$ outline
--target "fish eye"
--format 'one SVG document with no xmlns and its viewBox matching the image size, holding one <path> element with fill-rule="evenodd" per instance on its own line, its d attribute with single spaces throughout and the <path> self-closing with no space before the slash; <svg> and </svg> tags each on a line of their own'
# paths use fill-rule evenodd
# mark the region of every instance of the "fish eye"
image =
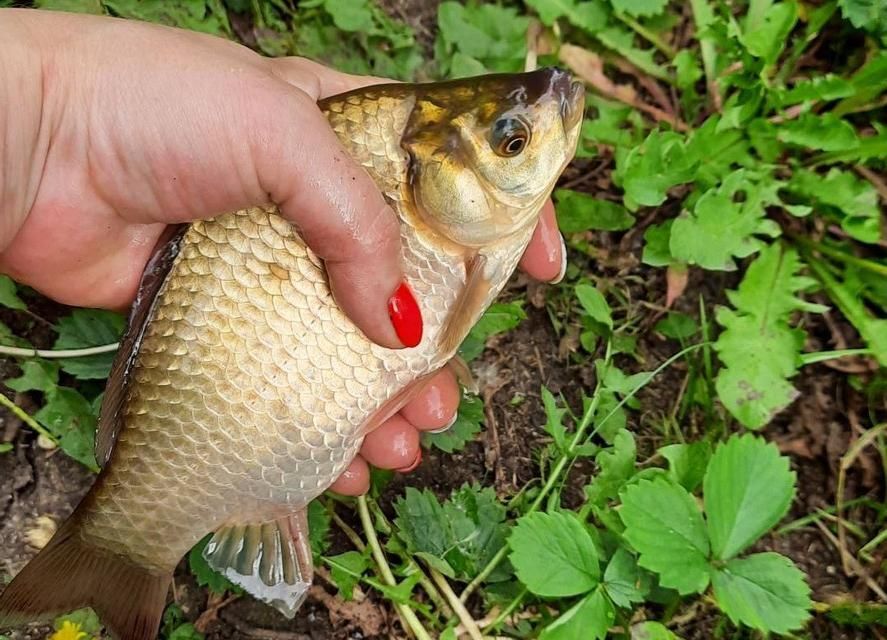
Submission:
<svg viewBox="0 0 887 640">
<path fill-rule="evenodd" d="M 521 153 L 526 147 L 530 138 L 529 127 L 521 119 L 513 117 L 503 117 L 496 121 L 493 127 L 490 140 L 491 146 L 497 155 L 504 157 L 513 157 Z"/>
</svg>

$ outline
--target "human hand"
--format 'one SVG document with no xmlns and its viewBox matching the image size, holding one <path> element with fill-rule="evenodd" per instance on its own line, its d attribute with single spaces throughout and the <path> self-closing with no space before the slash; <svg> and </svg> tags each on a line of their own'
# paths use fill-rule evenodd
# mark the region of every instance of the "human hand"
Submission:
<svg viewBox="0 0 887 640">
<path fill-rule="evenodd" d="M 402 346 L 387 314 L 388 297 L 368 298 L 365 291 L 394 292 L 402 281 L 397 221 L 370 178 L 345 152 L 316 105 L 316 100 L 378 80 L 347 76 L 300 58 L 266 59 L 234 43 L 209 36 L 134 22 L 27 10 L 1 10 L 0 33 L 4 57 L 14 63 L 0 69 L 0 104 L 18 104 L 0 119 L 0 192 L 13 194 L 0 200 L 0 270 L 63 303 L 122 309 L 132 303 L 142 271 L 165 226 L 274 201 L 326 264 L 335 300 L 371 340 L 394 349 Z M 450 372 L 441 372 L 397 415 L 367 437 L 362 453 L 333 488 L 352 495 L 367 489 L 369 462 L 385 468 L 410 468 L 419 462 L 418 430 L 445 427 L 455 414 L 459 390 Z M 561 272 L 562 242 L 549 204 L 523 263 L 529 274 L 546 281 Z M 20 74 L 10 80 L 10 68 Z"/>
</svg>

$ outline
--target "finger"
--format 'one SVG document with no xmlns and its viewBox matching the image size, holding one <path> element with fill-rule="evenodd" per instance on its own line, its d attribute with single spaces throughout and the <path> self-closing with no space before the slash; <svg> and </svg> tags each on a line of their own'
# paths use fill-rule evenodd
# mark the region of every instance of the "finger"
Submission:
<svg viewBox="0 0 887 640">
<path fill-rule="evenodd" d="M 460 397 L 459 388 L 454 375 L 449 368 L 445 367 L 435 374 L 418 395 L 401 410 L 401 415 L 416 428 L 423 431 L 432 431 L 442 429 L 451 425 L 456 416 Z"/>
<path fill-rule="evenodd" d="M 533 236 L 520 262 L 520 266 L 529 275 L 537 280 L 555 283 L 559 282 L 563 277 L 566 269 L 566 250 L 563 237 L 559 232 L 553 203 L 549 199 L 543 207 Z"/>
<path fill-rule="evenodd" d="M 421 458 L 418 431 L 400 415 L 395 415 L 374 431 L 365 437 L 361 450 L 361 454 L 367 462 L 379 468 L 406 471 L 415 468 Z"/>
<path fill-rule="evenodd" d="M 254 150 L 258 174 L 262 187 L 278 205 L 283 215 L 296 224 L 304 240 L 325 263 L 333 295 L 340 307 L 371 340 L 385 347 L 415 346 L 421 337 L 421 313 L 409 289 L 404 289 L 400 257 L 400 231 L 395 213 L 386 203 L 372 179 L 347 153 L 318 109 L 304 93 L 293 91 L 289 99 L 272 117 Z M 398 320 L 407 317 L 407 333 Z M 299 125 L 293 127 L 292 118 L 298 116 Z"/>
<path fill-rule="evenodd" d="M 370 482 L 370 472 L 366 461 L 362 457 L 357 456 L 348 467 L 329 488 L 329 490 L 343 495 L 352 496 L 358 496 L 364 494 L 369 490 Z"/>
<path fill-rule="evenodd" d="M 276 76 L 289 83 L 304 90 L 316 100 L 371 85 L 395 82 L 390 79 L 380 77 L 355 75 L 339 72 L 307 59 L 299 57 L 269 58 L 269 65 Z"/>
</svg>

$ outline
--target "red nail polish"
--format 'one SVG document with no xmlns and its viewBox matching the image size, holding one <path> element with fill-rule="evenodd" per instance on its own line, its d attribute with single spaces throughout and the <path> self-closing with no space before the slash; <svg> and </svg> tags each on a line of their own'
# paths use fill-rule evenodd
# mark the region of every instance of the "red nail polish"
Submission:
<svg viewBox="0 0 887 640">
<path fill-rule="evenodd" d="M 389 300 L 388 305 L 389 316 L 396 333 L 401 342 L 407 347 L 415 347 L 421 342 L 423 331 L 423 322 L 419 307 L 411 291 L 406 283 L 401 283 Z"/>
<path fill-rule="evenodd" d="M 415 460 L 411 464 L 406 467 L 398 468 L 400 469 L 395 470 L 400 473 L 408 473 L 412 471 L 421 463 L 422 457 L 422 451 L 420 447 L 417 454 Z"/>
</svg>

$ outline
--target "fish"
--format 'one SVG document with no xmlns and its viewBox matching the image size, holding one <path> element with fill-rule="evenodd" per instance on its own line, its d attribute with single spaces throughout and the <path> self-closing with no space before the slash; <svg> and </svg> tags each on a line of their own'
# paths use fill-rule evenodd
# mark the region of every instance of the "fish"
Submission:
<svg viewBox="0 0 887 640">
<path fill-rule="evenodd" d="M 434 83 L 373 85 L 321 100 L 318 105 L 349 154 L 367 171 L 399 218 L 404 278 L 421 308 L 425 329 L 416 347 L 391 349 L 372 343 L 340 309 L 333 298 L 323 264 L 274 205 L 257 206 L 174 228 L 147 265 L 105 392 L 96 440 L 96 457 L 103 469 L 89 492 L 49 542 L 0 593 L 0 627 L 21 625 L 89 605 L 112 634 L 122 640 L 147 640 L 156 636 L 175 565 L 198 541 L 213 533 L 203 552 L 208 564 L 251 594 L 292 617 L 304 599 L 314 576 L 306 516 L 308 503 L 329 487 L 357 454 L 364 435 L 400 409 L 425 379 L 454 357 L 461 342 L 513 273 L 559 176 L 575 154 L 584 108 L 584 86 L 559 69 L 548 68 L 520 74 L 497 74 Z"/>
</svg>

